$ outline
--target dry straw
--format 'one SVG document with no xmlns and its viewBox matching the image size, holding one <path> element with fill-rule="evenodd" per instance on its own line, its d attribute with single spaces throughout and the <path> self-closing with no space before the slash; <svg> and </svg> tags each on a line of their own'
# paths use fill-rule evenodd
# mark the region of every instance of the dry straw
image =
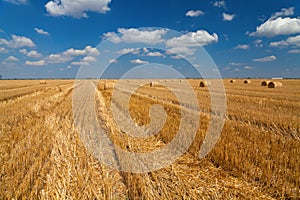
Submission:
<svg viewBox="0 0 300 200">
<path fill-rule="evenodd" d="M 201 81 L 199 85 L 201 87 L 205 87 L 210 86 L 210 82 L 208 81 Z"/>
<path fill-rule="evenodd" d="M 244 84 L 248 84 L 252 82 L 249 80 L 244 80 Z"/>
<path fill-rule="evenodd" d="M 104 90 L 114 89 L 115 85 L 115 83 L 105 83 L 104 86 Z"/>
<path fill-rule="evenodd" d="M 274 88 L 281 87 L 284 85 L 280 82 L 271 82 L 268 84 L 268 88 Z"/>
<path fill-rule="evenodd" d="M 57 86 L 56 91 L 58 92 L 62 92 L 62 90 L 60 86 Z"/>
<path fill-rule="evenodd" d="M 269 81 L 263 81 L 261 84 L 261 86 L 269 86 L 267 85 L 271 82 Z"/>
<path fill-rule="evenodd" d="M 235 83 L 237 81 L 232 79 L 231 78 L 230 83 Z"/>
<path fill-rule="evenodd" d="M 42 84 L 46 84 L 47 83 L 46 80 L 40 80 L 40 82 L 38 83 Z"/>
</svg>

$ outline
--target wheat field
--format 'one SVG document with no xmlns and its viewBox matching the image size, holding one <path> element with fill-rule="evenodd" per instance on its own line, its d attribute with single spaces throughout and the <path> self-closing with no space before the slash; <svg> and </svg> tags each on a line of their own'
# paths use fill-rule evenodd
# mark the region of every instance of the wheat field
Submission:
<svg viewBox="0 0 300 200">
<path fill-rule="evenodd" d="M 37 80 L 0 80 L 0 87 L 0 199 L 193 199 L 300 199 L 300 80 L 282 80 L 283 86 L 279 88 L 270 88 L 261 86 L 261 80 L 257 79 L 248 84 L 244 84 L 244 80 L 238 78 L 234 83 L 224 78 L 227 106 L 226 119 L 219 141 L 205 158 L 199 159 L 198 154 L 209 126 L 211 106 L 210 94 L 207 87 L 199 87 L 200 80 L 188 80 L 196 95 L 201 111 L 199 125 L 196 135 L 188 151 L 164 168 L 146 173 L 134 173 L 119 171 L 97 160 L 85 147 L 74 124 L 72 109 L 72 95 L 75 87 L 74 80 L 48 80 L 44 82 Z M 97 86 L 97 95 L 95 95 L 95 107 L 99 124 L 106 131 L 106 135 L 121 149 L 132 152 L 151 152 L 164 146 L 172 140 L 179 128 L 181 114 L 178 99 L 168 88 L 158 85 L 142 85 L 131 96 L 129 103 L 130 115 L 138 127 L 150 124 L 149 110 L 152 105 L 159 104 L 163 106 L 167 114 L 166 122 L 158 134 L 145 139 L 132 137 L 120 130 L 115 121 L 110 107 L 113 92 L 113 79 L 103 81 L 93 81 Z M 181 80 L 171 80 L 180 91 Z M 105 87 L 109 82 L 112 86 Z"/>
</svg>

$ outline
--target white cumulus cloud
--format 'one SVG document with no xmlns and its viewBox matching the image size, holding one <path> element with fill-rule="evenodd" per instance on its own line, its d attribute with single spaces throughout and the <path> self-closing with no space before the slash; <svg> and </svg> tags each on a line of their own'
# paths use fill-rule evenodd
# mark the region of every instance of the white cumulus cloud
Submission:
<svg viewBox="0 0 300 200">
<path fill-rule="evenodd" d="M 97 49 L 90 46 L 86 46 L 85 48 L 81 50 L 79 49 L 75 50 L 77 49 L 71 48 L 63 52 L 64 55 L 69 56 L 80 56 L 89 55 L 89 54 L 94 56 L 98 56 L 100 53 Z"/>
<path fill-rule="evenodd" d="M 48 32 L 43 30 L 43 29 L 34 28 L 34 29 L 38 34 L 45 35 L 49 35 L 49 33 Z"/>
<path fill-rule="evenodd" d="M 182 36 L 172 38 L 168 40 L 167 41 L 166 43 L 167 47 L 192 47 L 203 46 L 207 45 L 211 43 L 218 42 L 218 36 L 216 33 L 210 34 L 207 31 L 203 30 L 199 30 L 195 32 L 191 32 L 181 35 Z"/>
<path fill-rule="evenodd" d="M 37 52 L 38 51 L 33 50 L 29 52 L 26 54 L 28 57 L 34 58 L 38 58 L 42 57 L 42 54 Z"/>
<path fill-rule="evenodd" d="M 156 57 L 164 56 L 162 53 L 158 52 L 149 52 L 147 55 L 147 56 Z"/>
<path fill-rule="evenodd" d="M 19 52 L 25 55 L 28 53 L 27 49 L 20 49 Z"/>
<path fill-rule="evenodd" d="M 139 59 L 134 59 L 136 60 L 131 60 L 131 63 L 136 64 L 145 64 L 150 63 L 148 61 L 144 61 Z"/>
<path fill-rule="evenodd" d="M 247 70 L 251 69 L 254 69 L 254 67 L 250 66 L 244 66 L 244 69 L 249 69 Z"/>
<path fill-rule="evenodd" d="M 141 30 L 133 28 L 128 29 L 120 28 L 119 28 L 117 33 L 113 32 L 109 32 L 104 34 L 104 39 L 107 39 L 112 42 L 115 43 L 125 42 L 126 43 L 139 43 L 152 44 L 156 44 L 160 43 L 164 41 L 162 37 L 167 31 L 163 29 L 153 30 Z"/>
<path fill-rule="evenodd" d="M 44 60 L 40 60 L 38 61 L 26 61 L 25 63 L 26 65 L 35 66 L 42 66 L 46 65 L 46 61 Z"/>
<path fill-rule="evenodd" d="M 11 56 L 7 57 L 4 61 L 9 62 L 16 62 L 19 60 L 17 58 L 13 56 Z"/>
<path fill-rule="evenodd" d="M 77 49 L 71 48 L 66 50 L 66 51 L 59 53 L 50 54 L 46 59 L 47 63 L 64 63 L 70 61 L 74 59 L 74 57 L 81 56 L 98 56 L 100 53 L 97 49 L 90 46 L 87 46 L 83 49 Z"/>
<path fill-rule="evenodd" d="M 129 53 L 134 54 L 139 54 L 140 52 L 141 51 L 137 48 L 125 48 L 117 52 L 117 53 L 122 55 L 125 54 Z"/>
<path fill-rule="evenodd" d="M 112 1 L 110 0 L 52 0 L 54 1 L 49 1 L 45 6 L 48 13 L 52 16 L 70 16 L 76 18 L 86 18 L 88 17 L 87 13 L 88 11 L 92 12 L 105 13 L 110 10 L 109 6 L 107 5 Z"/>
<path fill-rule="evenodd" d="M 272 15 L 270 19 L 271 20 L 278 18 L 278 17 L 289 16 L 294 14 L 294 10 L 295 8 L 293 7 L 289 7 L 291 8 L 282 8 L 281 11 L 277 12 L 273 14 Z"/>
<path fill-rule="evenodd" d="M 3 54 L 10 52 L 8 50 L 3 47 L 0 47 L 0 53 L 4 53 Z"/>
<path fill-rule="evenodd" d="M 96 62 L 97 60 L 97 59 L 91 56 L 87 56 L 83 58 L 82 61 L 85 62 L 89 63 L 92 62 Z"/>
<path fill-rule="evenodd" d="M 300 18 L 291 18 L 289 17 L 285 18 L 279 17 L 273 20 L 268 20 L 264 23 L 257 27 L 255 32 L 250 33 L 250 36 L 258 36 L 258 37 L 262 36 L 271 37 L 279 35 L 288 35 L 293 34 L 300 33 Z"/>
<path fill-rule="evenodd" d="M 274 47 L 279 46 L 290 46 L 288 45 L 295 46 L 300 46 L 300 35 L 298 35 L 296 36 L 287 38 L 286 40 L 283 40 L 275 42 L 272 42 L 271 41 L 270 46 Z"/>
<path fill-rule="evenodd" d="M 204 12 L 200 10 L 191 10 L 187 12 L 186 12 L 185 16 L 192 17 L 196 17 L 202 15 L 204 15 Z"/>
<path fill-rule="evenodd" d="M 175 57 L 171 57 L 176 59 L 183 58 L 180 55 L 187 56 L 193 55 L 195 51 L 195 50 L 196 49 L 187 47 L 183 46 L 179 47 L 181 46 L 177 47 L 173 47 L 169 49 L 168 49 L 166 53 L 169 54 L 181 54 L 179 55 L 177 56 L 179 57 L 173 56 Z"/>
<path fill-rule="evenodd" d="M 47 63 L 64 63 L 72 60 L 73 58 L 73 57 L 65 55 L 61 53 L 56 53 L 58 54 L 50 54 L 49 57 L 48 55 L 46 59 Z"/>
<path fill-rule="evenodd" d="M 273 56 L 269 56 L 261 58 L 253 59 L 253 61 L 258 62 L 268 62 L 273 61 L 277 59 L 276 56 L 272 55 Z"/>
<path fill-rule="evenodd" d="M 11 40 L 7 40 L 2 38 L 0 38 L 0 44 L 3 44 L 11 48 L 15 48 L 28 47 L 34 47 L 35 45 L 31 39 L 23 36 L 20 36 L 12 35 L 12 39 Z"/>
<path fill-rule="evenodd" d="M 232 21 L 234 19 L 235 15 L 236 14 L 231 14 L 223 13 L 223 21 Z"/>
<path fill-rule="evenodd" d="M 238 49 L 243 49 L 244 50 L 249 49 L 249 45 L 244 44 L 240 44 L 235 47 L 233 48 Z"/>
</svg>

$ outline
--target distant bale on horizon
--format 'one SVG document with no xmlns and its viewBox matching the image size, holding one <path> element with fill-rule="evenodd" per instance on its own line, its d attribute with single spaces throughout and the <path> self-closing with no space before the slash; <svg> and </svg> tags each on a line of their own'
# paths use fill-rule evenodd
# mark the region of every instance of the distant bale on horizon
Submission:
<svg viewBox="0 0 300 200">
<path fill-rule="evenodd" d="M 150 87 L 154 87 L 159 86 L 159 83 L 153 81 L 151 82 L 150 83 Z"/>
<path fill-rule="evenodd" d="M 201 81 L 199 85 L 201 87 L 206 87 L 210 86 L 211 83 L 208 81 Z"/>
<path fill-rule="evenodd" d="M 252 82 L 249 80 L 244 80 L 244 84 L 250 84 Z"/>
<path fill-rule="evenodd" d="M 231 78 L 230 83 L 235 83 L 237 81 L 233 79 L 232 80 Z"/>
<path fill-rule="evenodd" d="M 46 80 L 41 80 L 40 79 L 39 84 L 46 84 L 47 83 Z"/>
<path fill-rule="evenodd" d="M 272 81 L 262 81 L 261 86 L 268 86 L 268 84 Z"/>
<path fill-rule="evenodd" d="M 281 87 L 284 85 L 280 82 L 272 82 L 274 81 L 270 82 L 268 85 L 268 88 L 274 88 Z"/>
</svg>

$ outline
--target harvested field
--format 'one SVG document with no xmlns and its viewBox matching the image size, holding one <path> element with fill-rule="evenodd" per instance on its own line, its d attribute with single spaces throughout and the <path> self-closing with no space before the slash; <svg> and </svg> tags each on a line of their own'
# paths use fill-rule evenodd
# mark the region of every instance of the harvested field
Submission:
<svg viewBox="0 0 300 200">
<path fill-rule="evenodd" d="M 251 80 L 251 84 L 243 84 L 245 80 L 237 80 L 234 85 L 227 78 L 224 82 L 226 91 L 227 109 L 225 124 L 221 136 L 212 151 L 204 159 L 199 159 L 198 155 L 211 119 L 211 101 L 208 87 L 199 87 L 200 80 L 188 80 L 194 91 L 199 103 L 200 113 L 199 128 L 191 145 L 187 151 L 170 165 L 155 171 L 139 174 L 119 171 L 99 161 L 86 149 L 74 124 L 72 109 L 72 97 L 75 85 L 73 80 L 47 80 L 45 85 L 38 80 L 28 80 L 0 81 L 0 126 L 0 199 L 300 199 L 300 193 L 300 84 L 300 80 L 281 80 L 284 87 L 271 89 L 261 86 L 262 80 Z M 98 121 L 108 137 L 121 149 L 131 152 L 150 152 L 166 146 L 174 137 L 179 128 L 181 116 L 181 107 L 177 98 L 168 88 L 162 85 L 166 82 L 174 85 L 176 89 L 181 90 L 183 80 L 155 80 L 151 80 L 139 87 L 131 97 L 129 103 L 129 113 L 136 126 L 145 126 L 150 123 L 149 110 L 152 105 L 159 104 L 164 108 L 167 115 L 165 123 L 159 133 L 144 139 L 131 136 L 120 130 L 114 119 L 111 107 L 112 91 L 117 90 L 116 81 L 110 80 L 93 81 L 89 79 L 88 84 L 95 84 L 97 89 L 95 97 L 95 107 Z M 141 80 L 125 81 L 129 85 L 142 82 Z M 152 82 L 161 84 L 161 87 L 150 87 Z M 120 98 L 116 103 L 119 109 L 123 103 Z M 116 159 L 121 160 L 120 155 L 116 152 Z M 188 102 L 183 102 L 183 106 L 188 106 Z M 75 86 L 80 89 L 84 84 Z"/>
</svg>

